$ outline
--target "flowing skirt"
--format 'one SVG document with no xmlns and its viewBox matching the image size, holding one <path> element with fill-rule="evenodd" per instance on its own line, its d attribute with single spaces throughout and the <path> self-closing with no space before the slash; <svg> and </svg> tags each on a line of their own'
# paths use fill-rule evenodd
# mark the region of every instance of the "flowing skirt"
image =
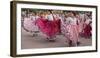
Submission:
<svg viewBox="0 0 100 58">
<path fill-rule="evenodd" d="M 61 33 L 61 20 L 59 19 L 57 20 L 55 20 L 54 23 L 55 32 L 58 34 Z"/>
<path fill-rule="evenodd" d="M 79 32 L 82 33 L 84 26 L 84 22 L 80 22 L 82 23 L 79 23 L 78 27 L 79 25 Z"/>
<path fill-rule="evenodd" d="M 89 37 L 93 34 L 91 34 L 92 27 L 88 24 L 89 25 L 86 25 L 83 31 L 84 38 L 85 37 Z"/>
<path fill-rule="evenodd" d="M 70 40 L 76 45 L 79 40 L 79 26 L 77 25 L 63 25 L 62 28 L 63 31 L 62 31 L 65 36 L 68 40 Z"/>
<path fill-rule="evenodd" d="M 39 18 L 37 22 L 38 28 L 39 26 L 40 31 L 49 37 L 50 37 L 50 38 L 55 36 L 57 32 L 56 25 L 54 21 L 50 21 L 45 19 Z"/>
<path fill-rule="evenodd" d="M 38 31 L 38 27 L 35 22 L 36 21 L 29 19 L 31 18 L 24 18 L 24 20 L 23 25 L 25 30 L 31 32 Z"/>
</svg>

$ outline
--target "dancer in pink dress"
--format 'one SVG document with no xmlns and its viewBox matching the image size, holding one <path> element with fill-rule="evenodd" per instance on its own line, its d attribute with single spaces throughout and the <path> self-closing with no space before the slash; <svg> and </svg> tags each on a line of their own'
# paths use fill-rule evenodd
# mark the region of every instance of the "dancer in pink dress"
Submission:
<svg viewBox="0 0 100 58">
<path fill-rule="evenodd" d="M 68 13 L 69 15 L 66 19 L 65 25 L 63 25 L 65 32 L 64 30 L 64 34 L 68 41 L 70 47 L 71 46 L 77 46 L 77 44 L 79 40 L 79 29 L 78 31 L 79 28 L 77 24 L 77 20 L 73 13 L 71 12 Z"/>
<path fill-rule="evenodd" d="M 79 30 L 80 36 L 83 36 L 83 31 L 86 24 L 85 23 L 86 19 L 84 18 L 86 17 L 85 14 L 81 14 L 80 12 L 79 17 Z"/>
<path fill-rule="evenodd" d="M 34 29 L 32 28 L 33 22 L 30 18 L 30 16 L 26 16 L 28 17 L 25 17 L 23 23 L 23 27 L 25 31 L 30 32 Z"/>
<path fill-rule="evenodd" d="M 33 33 L 33 35 L 37 33 L 35 32 L 39 31 L 38 28 L 38 26 L 36 24 L 36 18 L 35 13 L 31 13 L 33 14 L 28 14 L 28 16 L 24 18 L 23 25 L 24 30 L 28 31 L 29 32 Z"/>
</svg>

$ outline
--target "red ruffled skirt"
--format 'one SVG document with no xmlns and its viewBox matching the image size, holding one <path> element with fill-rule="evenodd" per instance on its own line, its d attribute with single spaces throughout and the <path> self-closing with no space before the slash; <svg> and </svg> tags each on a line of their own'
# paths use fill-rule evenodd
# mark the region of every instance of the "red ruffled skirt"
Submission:
<svg viewBox="0 0 100 58">
<path fill-rule="evenodd" d="M 83 31 L 83 35 L 86 37 L 90 37 L 92 34 L 91 33 L 92 27 L 90 25 L 86 25 L 86 26 Z"/>
<path fill-rule="evenodd" d="M 44 19 L 40 18 L 37 20 L 37 24 L 41 32 L 45 34 L 50 37 L 54 37 L 57 33 L 58 32 L 60 31 L 60 26 L 58 25 L 60 25 L 59 21 L 51 21 Z"/>
</svg>

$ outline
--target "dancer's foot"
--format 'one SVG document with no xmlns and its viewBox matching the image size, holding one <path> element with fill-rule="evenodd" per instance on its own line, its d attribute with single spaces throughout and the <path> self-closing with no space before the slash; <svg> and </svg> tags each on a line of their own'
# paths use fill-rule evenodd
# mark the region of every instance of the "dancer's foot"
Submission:
<svg viewBox="0 0 100 58">
<path fill-rule="evenodd" d="M 72 41 L 70 39 L 68 45 L 69 43 L 69 47 L 73 46 Z"/>
<path fill-rule="evenodd" d="M 37 34 L 33 34 L 33 37 L 37 36 Z"/>
<path fill-rule="evenodd" d="M 34 31 L 34 33 L 39 33 L 39 31 Z"/>
<path fill-rule="evenodd" d="M 50 42 L 55 42 L 55 39 L 45 38 Z"/>
<path fill-rule="evenodd" d="M 80 44 L 80 42 L 77 42 L 78 47 Z"/>
<path fill-rule="evenodd" d="M 55 42 L 55 40 L 49 40 L 49 42 Z"/>
</svg>

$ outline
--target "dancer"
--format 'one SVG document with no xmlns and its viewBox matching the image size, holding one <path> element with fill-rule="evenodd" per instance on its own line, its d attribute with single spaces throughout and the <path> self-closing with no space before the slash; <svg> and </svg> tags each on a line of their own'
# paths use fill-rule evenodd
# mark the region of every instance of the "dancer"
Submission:
<svg viewBox="0 0 100 58">
<path fill-rule="evenodd" d="M 34 12 L 26 14 L 29 15 L 25 17 L 23 22 L 23 26 L 24 30 L 26 30 L 28 32 L 33 33 L 33 35 L 37 35 L 36 34 L 38 30 L 38 26 L 36 24 L 36 17 Z"/>
<path fill-rule="evenodd" d="M 55 33 L 54 29 L 54 25 L 52 16 L 48 10 L 48 17 L 46 18 L 44 13 L 42 12 L 40 16 L 42 16 L 38 19 L 37 23 L 38 21 L 38 26 L 40 29 L 40 31 L 46 35 L 48 40 L 51 41 L 55 41 L 55 37 L 54 39 L 56 33 Z"/>
<path fill-rule="evenodd" d="M 37 36 L 39 34 L 37 34 L 39 31 L 39 29 L 37 25 L 37 22 L 36 22 L 39 17 L 33 12 L 31 16 L 30 15 L 30 19 L 33 21 L 32 24 L 33 22 L 32 26 L 33 30 L 31 31 L 33 34 L 33 36 Z"/>
<path fill-rule="evenodd" d="M 60 26 L 61 24 L 61 19 L 59 13 L 55 11 L 51 11 L 53 12 L 51 13 L 53 18 L 54 26 L 56 35 L 60 34 L 61 33 L 61 29 L 60 31 L 61 28 Z"/>
<path fill-rule="evenodd" d="M 89 16 L 86 17 L 85 25 L 83 31 L 84 37 L 86 38 L 90 38 L 92 35 L 91 30 L 92 32 L 92 26 L 91 28 L 92 21 L 91 20 L 93 19 L 89 18 Z"/>
<path fill-rule="evenodd" d="M 68 12 L 68 17 L 66 19 L 66 23 L 65 27 L 66 31 L 65 36 L 67 39 L 70 47 L 71 46 L 77 46 L 78 45 L 79 37 L 79 32 L 77 22 L 77 18 L 75 17 L 75 13 L 73 12 Z"/>
</svg>

